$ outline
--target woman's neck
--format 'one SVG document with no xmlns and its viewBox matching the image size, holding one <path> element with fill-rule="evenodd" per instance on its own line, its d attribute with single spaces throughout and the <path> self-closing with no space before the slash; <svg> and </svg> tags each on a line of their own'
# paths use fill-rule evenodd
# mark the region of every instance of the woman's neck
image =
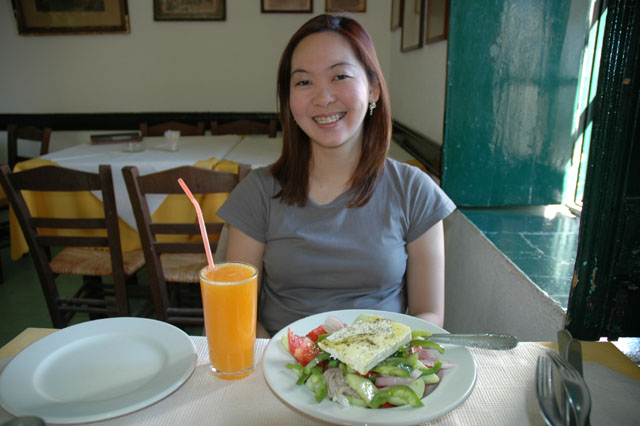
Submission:
<svg viewBox="0 0 640 426">
<path fill-rule="evenodd" d="M 351 148 L 347 150 L 342 147 L 335 149 L 313 148 L 310 162 L 309 177 L 309 197 L 319 204 L 327 204 L 349 189 L 351 183 L 350 180 L 358 164 L 360 157 L 360 147 L 358 144 L 357 148 Z"/>
</svg>

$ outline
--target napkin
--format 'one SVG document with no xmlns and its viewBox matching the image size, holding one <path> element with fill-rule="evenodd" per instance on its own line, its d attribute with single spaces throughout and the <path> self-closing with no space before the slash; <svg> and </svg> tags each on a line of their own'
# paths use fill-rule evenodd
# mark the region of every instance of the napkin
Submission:
<svg viewBox="0 0 640 426">
<path fill-rule="evenodd" d="M 638 402 L 640 398 L 640 381 L 632 379 L 598 363 L 587 362 L 583 363 L 583 375 L 590 391 L 592 400 L 591 425 L 626 425 L 637 424 L 640 414 L 640 406 Z"/>
</svg>

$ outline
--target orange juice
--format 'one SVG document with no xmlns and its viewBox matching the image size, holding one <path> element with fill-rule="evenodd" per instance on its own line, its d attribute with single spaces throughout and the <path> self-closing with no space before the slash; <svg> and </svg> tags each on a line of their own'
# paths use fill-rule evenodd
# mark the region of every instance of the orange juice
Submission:
<svg viewBox="0 0 640 426">
<path fill-rule="evenodd" d="M 253 355 L 256 331 L 257 309 L 257 269 L 249 264 L 236 262 L 217 264 L 214 272 L 205 266 L 201 271 L 200 278 L 206 333 L 212 372 L 217 376 L 223 379 L 233 380 L 248 376 L 253 369 Z"/>
</svg>

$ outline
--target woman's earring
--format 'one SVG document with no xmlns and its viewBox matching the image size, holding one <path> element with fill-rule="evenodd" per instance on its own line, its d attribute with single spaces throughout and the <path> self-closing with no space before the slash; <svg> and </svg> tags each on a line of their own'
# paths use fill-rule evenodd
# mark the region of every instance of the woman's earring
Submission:
<svg viewBox="0 0 640 426">
<path fill-rule="evenodd" d="M 369 115 L 372 116 L 373 114 L 373 112 L 376 107 L 376 103 L 375 101 L 371 101 L 371 103 L 369 105 Z"/>
</svg>

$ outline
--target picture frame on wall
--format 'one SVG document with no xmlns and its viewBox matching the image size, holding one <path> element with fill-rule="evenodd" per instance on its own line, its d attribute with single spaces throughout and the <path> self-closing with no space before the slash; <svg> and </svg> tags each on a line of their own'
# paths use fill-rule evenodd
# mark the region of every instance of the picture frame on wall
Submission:
<svg viewBox="0 0 640 426">
<path fill-rule="evenodd" d="M 154 10 L 154 21 L 222 21 L 226 20 L 226 0 L 203 0 L 196 2 L 185 0 L 154 0 L 153 4 Z"/>
<path fill-rule="evenodd" d="M 391 19 L 390 30 L 393 31 L 401 27 L 402 12 L 402 8 L 403 0 L 392 0 L 391 11 Z"/>
<path fill-rule="evenodd" d="M 325 12 L 337 13 L 348 12 L 352 12 L 359 13 L 366 12 L 366 0 L 325 0 Z"/>
<path fill-rule="evenodd" d="M 404 0 L 402 11 L 401 51 L 406 52 L 418 49 L 422 47 L 424 43 L 426 7 L 426 0 Z"/>
<path fill-rule="evenodd" d="M 261 0 L 261 13 L 313 13 L 313 0 Z"/>
<path fill-rule="evenodd" d="M 41 2 L 36 0 L 12 0 L 13 7 L 18 26 L 18 34 L 23 35 L 54 35 L 77 34 L 129 33 L 129 22 L 127 4 L 126 0 L 103 0 L 99 7 L 91 3 L 84 4 L 80 2 L 62 1 Z"/>
<path fill-rule="evenodd" d="M 449 0 L 429 0 L 427 5 L 426 26 L 426 38 L 425 42 L 428 44 L 447 39 L 448 35 L 449 7 Z"/>
</svg>

